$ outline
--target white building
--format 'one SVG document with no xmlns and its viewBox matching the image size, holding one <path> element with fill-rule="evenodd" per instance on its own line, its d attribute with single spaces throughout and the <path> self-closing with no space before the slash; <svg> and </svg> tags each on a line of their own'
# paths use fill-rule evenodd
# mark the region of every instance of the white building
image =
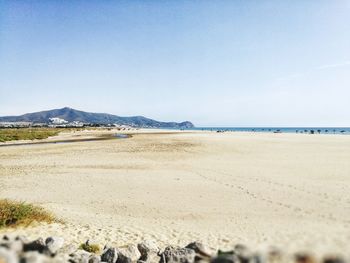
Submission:
<svg viewBox="0 0 350 263">
<path fill-rule="evenodd" d="M 69 122 L 65 120 L 60 118 L 55 117 L 53 118 L 49 118 L 49 119 L 51 123 L 52 124 L 56 125 L 59 124 L 66 124 Z"/>
</svg>

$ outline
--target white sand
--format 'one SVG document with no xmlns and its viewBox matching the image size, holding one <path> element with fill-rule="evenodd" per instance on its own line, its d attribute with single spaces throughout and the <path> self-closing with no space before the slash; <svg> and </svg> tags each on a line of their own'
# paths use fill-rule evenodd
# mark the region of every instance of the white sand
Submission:
<svg viewBox="0 0 350 263">
<path fill-rule="evenodd" d="M 238 243 L 262 246 L 270 243 L 291 250 L 310 250 L 320 253 L 345 251 L 350 252 L 350 136 L 334 135 L 223 133 L 198 132 L 193 133 L 155 134 L 139 134 L 130 139 L 62 144 L 0 147 L 0 197 L 30 202 L 42 205 L 67 222 L 66 224 L 42 225 L 25 229 L 17 229 L 14 233 L 24 233 L 34 238 L 39 236 L 58 235 L 78 244 L 89 238 L 101 244 L 108 243 L 123 245 L 137 242 L 145 238 L 155 239 L 160 245 L 173 244 L 184 245 L 190 241 L 201 240 L 213 247 L 229 248 Z"/>
</svg>

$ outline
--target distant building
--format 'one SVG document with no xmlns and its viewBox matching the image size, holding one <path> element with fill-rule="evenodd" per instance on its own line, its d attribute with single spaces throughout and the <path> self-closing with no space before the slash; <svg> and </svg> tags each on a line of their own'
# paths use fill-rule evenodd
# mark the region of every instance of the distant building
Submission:
<svg viewBox="0 0 350 263">
<path fill-rule="evenodd" d="M 55 117 L 53 118 L 49 118 L 50 124 L 55 125 L 66 124 L 69 122 L 61 118 Z"/>
<path fill-rule="evenodd" d="M 0 127 L 3 128 L 15 128 L 30 127 L 32 124 L 32 122 L 0 122 Z"/>
<path fill-rule="evenodd" d="M 85 123 L 78 121 L 72 121 L 74 122 L 70 122 L 68 125 L 68 126 L 73 127 L 82 127 L 86 124 Z"/>
</svg>

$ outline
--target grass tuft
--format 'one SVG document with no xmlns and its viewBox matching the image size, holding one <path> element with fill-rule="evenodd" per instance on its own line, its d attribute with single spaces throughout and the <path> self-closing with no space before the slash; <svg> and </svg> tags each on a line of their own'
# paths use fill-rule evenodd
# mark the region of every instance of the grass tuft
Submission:
<svg viewBox="0 0 350 263">
<path fill-rule="evenodd" d="M 53 215 L 45 210 L 41 207 L 21 202 L 12 201 L 5 199 L 4 200 L 0 199 L 0 228 L 22 226 L 27 226 L 34 222 L 44 222 L 51 223 L 56 221 Z"/>
<path fill-rule="evenodd" d="M 84 250 L 90 253 L 95 253 L 95 254 L 100 252 L 100 246 L 96 244 L 83 243 L 79 246 L 79 250 L 80 249 Z"/>
</svg>

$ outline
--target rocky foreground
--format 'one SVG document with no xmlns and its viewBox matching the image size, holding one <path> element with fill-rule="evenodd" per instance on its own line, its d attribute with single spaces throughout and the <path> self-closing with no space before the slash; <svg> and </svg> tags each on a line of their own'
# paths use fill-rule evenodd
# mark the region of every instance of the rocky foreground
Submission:
<svg viewBox="0 0 350 263">
<path fill-rule="evenodd" d="M 136 245 L 131 245 L 120 248 L 106 246 L 100 251 L 90 252 L 93 250 L 99 250 L 99 246 L 91 244 L 87 241 L 79 247 L 69 244 L 65 244 L 64 239 L 60 237 L 49 237 L 45 239 L 29 240 L 24 236 L 10 237 L 3 235 L 0 240 L 0 263 L 14 263 L 19 262 L 24 263 L 39 262 L 43 263 L 50 262 L 93 263 L 105 262 L 110 263 L 131 263 L 135 262 L 140 263 L 192 263 L 196 262 L 201 263 L 273 263 L 285 262 L 306 263 L 341 263 L 350 262 L 343 257 L 338 255 L 331 255 L 318 258 L 306 253 L 298 253 L 293 255 L 289 255 L 276 248 L 268 248 L 263 251 L 254 251 L 243 245 L 238 244 L 230 251 L 214 251 L 203 244 L 199 242 L 193 242 L 184 247 L 169 246 L 164 249 L 160 249 L 154 241 L 146 240 Z"/>
</svg>

